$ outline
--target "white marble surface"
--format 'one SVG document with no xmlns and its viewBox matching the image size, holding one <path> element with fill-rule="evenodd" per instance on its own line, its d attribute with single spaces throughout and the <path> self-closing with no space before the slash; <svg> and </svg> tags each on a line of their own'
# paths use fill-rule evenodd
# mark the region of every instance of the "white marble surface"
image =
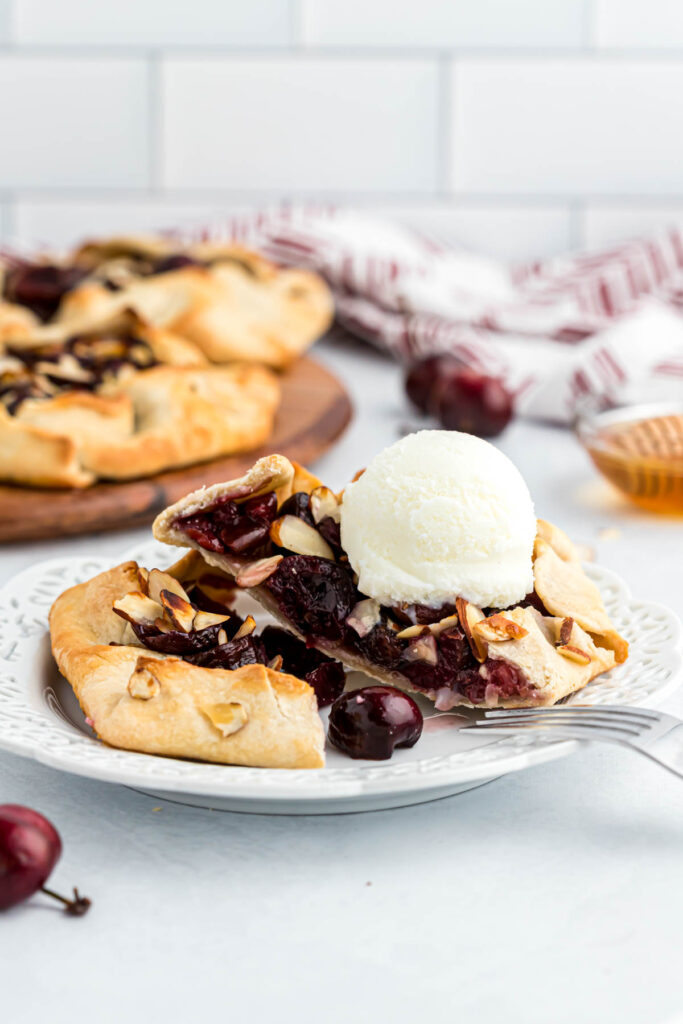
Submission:
<svg viewBox="0 0 683 1024">
<path fill-rule="evenodd" d="M 89 917 L 73 921 L 36 898 L 0 920 L 0 1019 L 8 1024 L 176 1021 L 222 1019 L 337 1024 L 353 1021 L 504 1024 L 663 1024 L 683 1009 L 680 965 L 683 912 L 683 785 L 627 750 L 594 746 L 564 760 L 511 776 L 459 797 L 403 810 L 324 818 L 284 818 L 217 813 L 153 800 L 135 792 L 62 774 L 6 754 L 0 754 L 0 800 L 29 804 L 47 813 L 62 833 L 66 850 L 52 880 L 57 888 L 77 884 L 95 900 Z M 683 614 L 681 589 L 683 521 L 651 517 L 623 505 L 600 483 L 569 432 L 518 423 L 500 441 L 528 479 L 539 512 L 565 526 L 575 539 L 594 547 L 599 561 L 620 573 L 638 595 L 670 604 Z M 358 404 L 355 422 L 340 445 L 317 465 L 320 476 L 339 486 L 377 450 L 393 440 L 408 418 L 394 367 L 373 355 L 325 347 L 318 354 L 346 380 Z M 145 534 L 133 531 L 59 542 L 18 545 L 0 550 L 2 579 L 37 560 L 71 551 L 121 552 Z M 683 691 L 667 705 L 683 716 Z"/>
</svg>

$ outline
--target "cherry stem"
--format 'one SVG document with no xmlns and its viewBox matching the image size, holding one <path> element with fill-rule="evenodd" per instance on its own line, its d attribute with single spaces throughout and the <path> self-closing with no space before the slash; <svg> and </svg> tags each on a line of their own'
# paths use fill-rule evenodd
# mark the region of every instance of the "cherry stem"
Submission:
<svg viewBox="0 0 683 1024">
<path fill-rule="evenodd" d="M 42 885 L 41 891 L 52 898 L 57 900 L 65 905 L 65 912 L 73 916 L 81 916 L 88 912 L 91 905 L 91 900 L 86 897 L 80 895 L 76 887 L 73 891 L 73 899 L 70 899 Z"/>
</svg>

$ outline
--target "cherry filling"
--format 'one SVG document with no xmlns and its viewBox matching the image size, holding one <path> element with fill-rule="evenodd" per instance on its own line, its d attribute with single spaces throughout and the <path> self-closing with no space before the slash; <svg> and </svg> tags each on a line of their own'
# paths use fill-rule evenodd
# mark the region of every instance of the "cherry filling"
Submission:
<svg viewBox="0 0 683 1024">
<path fill-rule="evenodd" d="M 203 548 L 218 553 L 253 554 L 268 541 L 270 526 L 277 514 L 277 498 L 274 491 L 239 504 L 228 498 L 220 499 L 209 511 L 178 518 L 174 525 Z"/>
<path fill-rule="evenodd" d="M 108 379 L 115 379 L 127 370 L 147 369 L 158 364 L 151 347 L 144 341 L 133 336 L 114 337 L 94 335 L 78 335 L 62 343 L 50 343 L 28 348 L 10 345 L 6 346 L 6 355 L 18 364 L 13 367 L 6 366 L 0 373 L 0 402 L 11 415 L 15 414 L 23 402 L 30 398 L 49 399 L 62 392 L 75 390 L 94 391 Z"/>
<path fill-rule="evenodd" d="M 261 585 L 271 593 L 284 617 L 306 641 L 289 665 L 283 654 L 285 670 L 309 680 L 317 692 L 344 685 L 341 673 L 329 659 L 314 666 L 310 648 L 318 642 L 356 652 L 381 669 L 400 673 L 413 687 L 438 697 L 440 704 L 458 703 L 458 695 L 474 704 L 510 699 L 533 699 L 535 689 L 520 670 L 504 661 L 487 659 L 482 666 L 475 658 L 465 634 L 458 622 L 443 631 L 432 633 L 427 627 L 455 613 L 453 604 L 434 609 L 420 604 L 380 608 L 379 619 L 363 636 L 347 621 L 355 605 L 364 598 L 355 585 L 353 573 L 340 545 L 338 525 L 330 516 L 315 524 L 308 494 L 294 493 L 278 510 L 275 492 L 238 504 L 231 500 L 218 501 L 212 509 L 176 520 L 175 525 L 204 548 L 219 553 L 231 552 L 261 558 L 278 551 L 284 558 Z M 270 526 L 276 517 L 292 514 L 318 530 L 334 551 L 338 561 L 312 555 L 295 554 L 274 546 L 269 537 Z M 282 653 L 286 643 L 280 630 L 263 634 L 267 654 Z M 408 625 L 424 625 L 421 635 L 406 638 L 396 635 Z"/>
<path fill-rule="evenodd" d="M 261 637 L 269 659 L 273 659 L 280 655 L 283 660 L 283 670 L 307 681 L 315 691 L 319 707 L 324 707 L 332 703 L 343 691 L 345 683 L 345 672 L 341 663 L 330 658 L 313 648 L 308 647 L 296 637 L 284 630 L 269 625 L 263 631 Z"/>
<path fill-rule="evenodd" d="M 64 295 L 78 285 L 85 277 L 87 273 L 85 269 L 74 266 L 61 267 L 56 265 L 23 263 L 13 268 L 7 275 L 4 291 L 4 296 L 8 301 L 22 305 L 30 309 L 40 320 L 47 321 L 55 314 Z"/>
</svg>

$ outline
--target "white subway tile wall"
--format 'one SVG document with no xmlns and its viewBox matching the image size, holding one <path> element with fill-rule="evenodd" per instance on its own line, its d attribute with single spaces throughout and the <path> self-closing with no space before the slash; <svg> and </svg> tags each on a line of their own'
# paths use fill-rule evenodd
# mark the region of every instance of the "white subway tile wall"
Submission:
<svg viewBox="0 0 683 1024">
<path fill-rule="evenodd" d="M 475 0 L 343 0 L 116 0 L 0 0 L 0 212 L 0 238 L 63 245 L 88 234 L 198 222 L 280 199 L 322 198 L 376 211 L 505 260 L 524 260 L 582 246 L 598 246 L 683 219 L 683 1 L 649 0 Z"/>
</svg>

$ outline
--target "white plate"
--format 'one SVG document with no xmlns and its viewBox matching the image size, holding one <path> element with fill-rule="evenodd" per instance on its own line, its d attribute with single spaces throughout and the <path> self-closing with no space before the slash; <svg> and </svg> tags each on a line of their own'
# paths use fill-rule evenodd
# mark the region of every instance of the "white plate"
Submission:
<svg viewBox="0 0 683 1024">
<path fill-rule="evenodd" d="M 47 620 L 50 605 L 61 591 L 113 565 L 105 559 L 70 557 L 43 562 L 19 574 L 0 591 L 0 747 L 64 771 L 134 787 L 159 796 L 197 805 L 255 813 L 300 814 L 337 813 L 395 807 L 428 801 L 467 790 L 507 773 L 567 755 L 578 747 L 575 741 L 550 741 L 535 734 L 507 735 L 499 738 L 458 730 L 447 715 L 431 718 L 419 743 L 409 750 L 398 750 L 389 762 L 352 761 L 328 746 L 326 768 L 313 771 L 269 770 L 199 763 L 111 749 L 98 741 L 87 726 L 70 687 L 59 674 L 51 656 Z M 581 692 L 580 703 L 655 705 L 675 689 L 681 676 L 681 625 L 674 613 L 661 605 L 634 601 L 624 583 L 614 573 L 590 564 L 586 569 L 601 589 L 609 613 L 631 644 L 630 660 Z M 167 566 L 179 554 L 173 549 L 151 542 L 127 554 L 147 566 Z M 356 672 L 351 685 L 362 685 L 363 677 Z M 423 709 L 434 716 L 433 706 L 425 700 Z"/>
</svg>

